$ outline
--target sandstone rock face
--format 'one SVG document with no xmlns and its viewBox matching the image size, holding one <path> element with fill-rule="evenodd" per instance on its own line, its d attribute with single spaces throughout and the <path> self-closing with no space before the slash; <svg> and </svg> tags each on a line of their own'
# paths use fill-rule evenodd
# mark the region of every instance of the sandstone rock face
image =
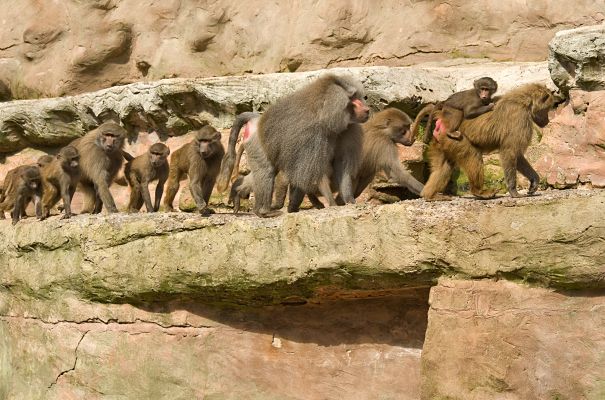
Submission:
<svg viewBox="0 0 605 400">
<path fill-rule="evenodd" d="M 247 216 L 215 215 L 209 218 L 180 213 L 145 215 L 77 216 L 65 222 L 55 217 L 40 223 L 27 219 L 12 228 L 9 221 L 0 222 L 0 370 L 0 397 L 8 399 L 137 398 L 163 399 L 210 398 L 306 399 L 344 398 L 359 399 L 471 399 L 492 398 L 515 399 L 551 397 L 599 399 L 602 395 L 604 343 L 602 309 L 605 299 L 605 223 L 595 216 L 605 213 L 605 191 L 550 191 L 533 198 L 484 201 L 461 199 L 448 203 L 427 203 L 417 200 L 379 207 L 357 205 L 294 214 L 268 220 Z M 428 311 L 428 290 L 439 278 L 484 279 L 476 282 L 443 280 L 432 289 Z"/>
<path fill-rule="evenodd" d="M 369 0 L 352 3 L 348 1 L 281 2 L 223 0 L 212 2 L 189 0 L 153 0 L 145 2 L 110 0 L 76 2 L 63 0 L 48 3 L 31 0 L 1 3 L 2 27 L 0 34 L 0 80 L 8 82 L 16 98 L 50 97 L 96 90 L 119 84 L 176 77 L 188 78 L 256 73 L 315 70 L 329 67 L 370 65 L 401 66 L 428 61 L 441 61 L 458 58 L 480 58 L 498 61 L 543 61 L 547 55 L 547 44 L 557 30 L 601 23 L 605 18 L 603 0 L 575 2 L 539 0 L 531 3 L 490 0 L 479 2 L 456 0 L 445 3 L 438 0 L 407 2 L 388 0 L 377 3 Z"/>
<path fill-rule="evenodd" d="M 571 89 L 579 89 L 587 91 L 605 90 L 605 24 L 557 32 L 554 38 L 549 44 L 549 68 L 554 81 L 562 89 L 567 92 Z"/>
<path fill-rule="evenodd" d="M 445 279 L 431 290 L 429 321 L 422 357 L 422 399 L 458 399 L 463 400 L 502 399 L 578 399 L 597 400 L 605 397 L 605 333 L 603 329 L 605 322 L 605 295 L 588 292 L 557 292 L 536 288 L 528 288 L 505 281 L 461 281 Z"/>
<path fill-rule="evenodd" d="M 605 187 L 605 91 L 586 92 L 572 89 L 569 102 L 557 111 L 556 115 L 548 126 L 542 130 L 542 136 L 539 143 L 531 148 L 529 152 L 536 169 L 548 185 L 559 188 L 574 187 L 581 185 L 590 185 L 594 187 Z"/>
</svg>

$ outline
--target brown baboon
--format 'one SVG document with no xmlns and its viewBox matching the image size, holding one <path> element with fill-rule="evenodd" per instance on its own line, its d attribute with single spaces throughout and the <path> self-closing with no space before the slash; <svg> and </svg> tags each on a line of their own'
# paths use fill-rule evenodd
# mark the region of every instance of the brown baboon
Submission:
<svg viewBox="0 0 605 400">
<path fill-rule="evenodd" d="M 352 124 L 364 122 L 368 119 L 369 111 L 364 101 L 363 88 L 357 80 L 347 77 L 339 77 L 333 74 L 325 74 L 310 84 L 278 100 L 258 120 L 258 138 L 264 154 L 258 158 L 263 158 L 254 169 L 252 165 L 257 155 L 247 149 L 254 178 L 255 205 L 254 210 L 256 214 L 263 217 L 276 215 L 270 211 L 275 176 L 278 171 L 284 171 L 291 185 L 288 211 L 293 212 L 298 210 L 305 193 L 313 193 L 319 190 L 331 203 L 335 204 L 330 188 L 330 179 L 337 140 Z M 228 151 L 222 166 L 219 189 L 225 189 L 233 168 L 235 156 L 235 144 L 239 131 L 232 128 Z"/>
<path fill-rule="evenodd" d="M 10 191 L 12 185 L 16 182 L 15 179 L 16 173 L 20 171 L 30 165 L 36 165 L 41 168 L 53 161 L 54 157 L 50 155 L 42 155 L 37 159 L 35 164 L 30 164 L 18 167 L 8 171 L 4 181 L 2 182 L 0 192 L 0 203 L 4 200 L 2 193 L 6 193 Z M 26 210 L 27 206 L 33 199 L 29 198 L 25 200 L 25 205 L 22 209 L 21 218 L 27 218 Z"/>
<path fill-rule="evenodd" d="M 72 216 L 71 207 L 71 202 L 80 178 L 80 156 L 77 150 L 74 146 L 69 145 L 62 148 L 52 162 L 41 168 L 41 172 L 43 188 L 42 204 L 43 208 L 42 219 L 47 218 L 50 214 L 51 208 L 58 202 L 60 198 L 63 200 L 63 208 L 64 214 L 62 219 L 67 219 Z"/>
<path fill-rule="evenodd" d="M 36 164 L 41 168 L 42 168 L 47 165 L 54 161 L 55 159 L 56 158 L 51 155 L 42 155 L 37 159 Z"/>
<path fill-rule="evenodd" d="M 524 156 L 534 131 L 534 123 L 543 128 L 549 123 L 548 112 L 554 104 L 554 97 L 548 88 L 541 84 L 526 84 L 502 96 L 496 104 L 493 111 L 482 115 L 474 119 L 465 119 L 459 127 L 464 137 L 460 140 L 453 140 L 444 135 L 440 135 L 440 140 L 431 142 L 429 149 L 429 155 L 431 174 L 422 192 L 422 196 L 427 200 L 446 200 L 450 198 L 440 194 L 445 188 L 455 167 L 460 166 L 468 176 L 472 194 L 479 198 L 492 198 L 497 191 L 483 188 L 484 178 L 482 154 L 498 150 L 506 181 L 507 187 L 511 197 L 519 197 L 516 187 L 516 174 L 517 170 L 531 181 L 527 195 L 532 195 L 538 188 L 539 176 Z M 440 118 L 441 114 L 437 112 L 438 121 L 443 124 L 442 131 L 449 129 L 448 121 Z"/>
<path fill-rule="evenodd" d="M 428 144 L 431 137 L 430 131 L 435 111 L 442 110 L 445 106 L 449 107 L 450 118 L 450 123 L 446 135 L 451 138 L 459 140 L 461 135 L 458 129 L 463 119 L 471 119 L 483 114 L 493 109 L 496 99 L 491 97 L 497 90 L 498 86 L 496 81 L 490 77 L 482 77 L 473 82 L 474 88 L 459 92 L 453 94 L 444 101 L 433 105 L 428 105 L 420 111 L 416 119 L 418 121 L 427 114 L 429 114 L 424 136 L 424 142 Z M 415 138 L 419 124 L 414 125 L 415 131 L 412 132 Z"/>
<path fill-rule="evenodd" d="M 82 137 L 72 141 L 71 145 L 77 149 L 80 155 L 81 178 L 78 186 L 85 196 L 82 213 L 99 213 L 104 205 L 110 213 L 118 212 L 114 199 L 109 190 L 110 186 L 120 169 L 124 159 L 122 152 L 127 131 L 115 122 L 106 122 Z"/>
<path fill-rule="evenodd" d="M 34 165 L 17 167 L 17 171 L 13 172 L 13 182 L 8 191 L 4 193 L 3 200 L 0 204 L 0 220 L 5 218 L 4 211 L 12 208 L 12 225 L 16 224 L 22 216 L 24 208 L 31 199 L 33 199 L 37 216 L 40 218 L 42 216 L 41 207 L 42 185 L 40 171 L 39 167 Z"/>
<path fill-rule="evenodd" d="M 375 114 L 369 121 L 362 125 L 363 129 L 363 140 L 362 163 L 355 184 L 355 197 L 359 196 L 364 189 L 372 182 L 376 174 L 381 170 L 385 172 L 389 178 L 419 196 L 424 186 L 404 169 L 400 162 L 397 147 L 397 143 L 407 146 L 412 146 L 415 138 L 410 129 L 412 121 L 407 114 L 395 108 L 389 108 Z"/>
<path fill-rule="evenodd" d="M 169 175 L 166 193 L 164 200 L 164 205 L 167 211 L 174 211 L 173 201 L 179 188 L 179 182 L 188 176 L 190 190 L 196 204 L 199 213 L 208 214 L 214 212 L 208 206 L 209 200 L 220 169 L 221 161 L 225 153 L 221 140 L 221 134 L 210 125 L 206 125 L 196 132 L 192 141 L 174 152 L 170 157 Z"/>
<path fill-rule="evenodd" d="M 126 164 L 124 174 L 131 189 L 128 210 L 130 212 L 138 212 L 144 203 L 148 212 L 158 211 L 166 180 L 167 180 L 169 168 L 167 160 L 170 150 L 164 143 L 155 143 L 149 148 L 147 152 L 133 159 Z M 152 203 L 149 191 L 149 183 L 155 180 L 158 181 L 155 192 L 155 196 L 154 203 Z"/>
</svg>

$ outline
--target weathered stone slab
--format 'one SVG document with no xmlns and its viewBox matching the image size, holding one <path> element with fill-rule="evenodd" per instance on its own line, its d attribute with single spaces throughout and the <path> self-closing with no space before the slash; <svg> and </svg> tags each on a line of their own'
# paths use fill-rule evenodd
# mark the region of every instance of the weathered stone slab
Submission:
<svg viewBox="0 0 605 400">
<path fill-rule="evenodd" d="M 523 286 L 505 281 L 462 281 L 445 279 L 431 289 L 429 321 L 422 357 L 422 399 L 480 400 L 485 399 L 578 399 L 597 400 L 605 398 L 605 295 L 604 291 L 570 293 Z"/>
<path fill-rule="evenodd" d="M 36 100 L 28 100 L 0 103 L 0 153 L 8 153 L 32 146 L 54 147 L 64 144 L 97 126 L 101 120 L 111 117 L 118 118 L 132 135 L 131 140 L 135 140 L 140 132 L 154 131 L 162 137 L 181 135 L 208 122 L 220 129 L 229 128 L 236 114 L 244 111 L 262 110 L 278 98 L 290 92 L 327 70 L 301 73 L 254 75 L 197 79 L 169 79 L 153 82 L 124 85 L 76 96 Z M 413 110 L 422 103 L 443 100 L 456 91 L 470 87 L 474 79 L 488 74 L 499 81 L 501 93 L 523 83 L 537 81 L 555 87 L 550 78 L 545 63 L 488 63 L 454 67 L 438 67 L 434 66 L 395 68 L 380 67 L 360 68 L 337 68 L 330 71 L 352 74 L 362 81 L 367 91 L 369 104 L 376 110 L 389 105 L 397 105 L 405 110 Z"/>
<path fill-rule="evenodd" d="M 255 216 L 221 214 L 206 218 L 195 214 L 173 213 L 97 216 L 82 215 L 64 222 L 56 217 L 42 223 L 29 219 L 13 227 L 8 220 L 0 224 L 0 234 L 4 239 L 0 244 L 0 284 L 5 292 L 37 298 L 59 298 L 70 292 L 80 298 L 104 302 L 135 302 L 181 298 L 261 304 L 279 302 L 290 296 L 311 297 L 326 286 L 347 290 L 378 290 L 433 284 L 438 277 L 482 278 L 501 277 L 557 288 L 605 288 L 605 223 L 596 216 L 605 214 L 605 191 L 548 191 L 536 197 L 515 200 L 507 197 L 485 202 L 461 198 L 451 202 L 435 203 L 413 200 L 382 207 L 359 205 L 290 214 L 274 219 L 260 219 Z"/>
<path fill-rule="evenodd" d="M 605 24 L 589 26 L 557 32 L 549 44 L 549 68 L 554 81 L 563 91 L 567 92 L 571 89 L 579 89 L 588 91 L 597 90 L 605 90 Z"/>
</svg>

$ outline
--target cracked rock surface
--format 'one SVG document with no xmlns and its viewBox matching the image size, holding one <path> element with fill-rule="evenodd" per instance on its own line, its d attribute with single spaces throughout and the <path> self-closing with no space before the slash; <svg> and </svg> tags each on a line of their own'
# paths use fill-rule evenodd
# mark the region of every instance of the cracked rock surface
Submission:
<svg viewBox="0 0 605 400">
<path fill-rule="evenodd" d="M 79 216 L 65 222 L 54 216 L 41 223 L 29 218 L 12 227 L 8 220 L 0 224 L 0 398 L 10 399 L 121 398 L 131 399 L 216 398 L 322 399 L 338 397 L 362 399 L 433 399 L 437 396 L 465 399 L 495 398 L 503 392 L 523 398 L 563 395 L 569 398 L 599 399 L 604 344 L 600 316 L 605 300 L 605 225 L 599 216 L 605 212 L 605 192 L 596 190 L 541 191 L 539 196 L 517 199 L 502 197 L 487 202 L 464 198 L 438 204 L 414 200 L 383 206 L 356 205 L 287 215 L 273 219 L 219 214 L 207 218 L 185 213 Z M 565 371 L 547 365 L 552 358 L 565 365 Z M 560 339 L 571 344 L 563 356 Z M 567 372 L 567 361 L 574 365 L 573 374 Z"/>
</svg>

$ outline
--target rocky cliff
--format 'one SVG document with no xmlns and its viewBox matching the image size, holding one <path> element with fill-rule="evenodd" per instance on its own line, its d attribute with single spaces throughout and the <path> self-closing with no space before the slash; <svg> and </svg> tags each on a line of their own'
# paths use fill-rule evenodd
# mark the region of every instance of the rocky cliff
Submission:
<svg viewBox="0 0 605 400">
<path fill-rule="evenodd" d="M 340 397 L 356 399 L 525 398 L 601 399 L 605 380 L 603 314 L 605 279 L 605 225 L 598 216 L 605 213 L 604 191 L 551 191 L 534 198 L 514 200 L 505 197 L 483 202 L 467 199 L 431 204 L 418 200 L 378 207 L 363 205 L 304 212 L 265 221 L 252 216 L 215 215 L 208 218 L 183 214 L 81 216 L 69 221 L 51 220 L 41 223 L 28 219 L 15 228 L 1 223 L 0 264 L 0 395 L 6 399 L 129 398 L 319 399 Z"/>
<path fill-rule="evenodd" d="M 414 200 L 383 206 L 366 204 L 302 212 L 268 220 L 220 213 L 207 218 L 187 213 L 79 216 L 65 222 L 54 216 L 41 223 L 28 218 L 13 227 L 8 221 L 0 222 L 0 393 L 2 399 L 377 399 L 602 399 L 605 395 L 605 313 L 605 192 L 592 188 L 605 186 L 603 69 L 596 68 L 605 53 L 601 26 L 561 33 L 551 42 L 549 63 L 454 63 L 397 68 L 347 68 L 364 82 L 373 110 L 393 105 L 413 114 L 422 103 L 442 99 L 484 74 L 497 78 L 502 92 L 530 80 L 561 88 L 561 102 L 547 128 L 537 132 L 527 155 L 544 178 L 543 187 L 582 187 L 574 190 L 546 190 L 531 198 L 478 201 L 464 196 L 442 204 Z M 159 63 L 135 56 L 145 43 L 151 54 L 167 54 L 189 66 L 181 41 L 205 56 L 231 49 L 220 40 L 240 17 L 248 21 L 267 16 L 285 25 L 292 10 L 254 12 L 255 3 L 234 4 L 215 21 L 202 16 L 222 7 L 184 1 L 139 3 L 136 17 L 126 12 L 125 2 L 57 2 L 33 10 L 31 1 L 10 5 L 0 33 L 2 54 L 24 54 L 3 63 L 24 76 L 44 95 L 80 91 L 107 85 L 116 76 L 135 80 L 134 70 L 153 78 Z M 70 97 L 8 102 L 0 105 L 0 177 L 10 167 L 51 151 L 109 117 L 118 119 L 130 132 L 129 150 L 138 155 L 151 142 L 161 140 L 176 148 L 187 140 L 185 133 L 205 122 L 227 129 L 235 112 L 261 109 L 320 72 L 222 78 L 188 78 L 136 83 Z M 479 48 L 505 52 L 541 42 L 559 26 L 604 18 L 598 11 L 585 18 L 574 16 L 600 7 L 602 2 L 550 3 L 440 3 L 429 1 L 402 6 L 418 21 L 428 9 L 438 13 L 444 35 L 429 40 L 432 47 L 471 36 Z M 374 22 L 372 31 L 410 28 L 411 24 L 376 24 L 372 13 L 382 9 L 392 18 L 394 7 L 320 3 L 298 5 L 298 18 L 324 10 L 319 19 L 330 28 L 354 21 L 356 29 L 321 30 L 321 41 L 301 42 L 307 58 L 335 64 L 372 62 L 372 57 L 345 59 L 350 49 L 367 50 L 380 40 L 357 40 L 365 23 Z M 250 53 L 260 67 L 283 56 L 275 32 L 258 22 L 256 41 L 262 47 L 264 34 L 276 41 L 274 51 Z M 402 150 L 402 159 L 422 162 L 421 144 Z M 472 21 L 483 30 L 462 33 L 457 27 L 469 29 L 465 12 L 476 9 Z M 305 60 L 285 63 L 283 69 L 304 69 L 316 65 Z M 504 32 L 518 34 L 503 47 L 493 40 Z M 308 22 L 302 36 L 286 36 L 289 42 L 314 32 L 318 25 Z M 209 26 L 210 36 L 177 29 Z M 22 44 L 4 41 L 17 32 L 27 37 Z M 16 24 L 20 17 L 34 22 L 28 29 Z M 57 58 L 48 68 L 57 49 L 73 58 Z M 83 35 L 97 39 L 94 46 L 83 45 Z M 488 173 L 498 168 L 488 156 Z M 159 46 L 158 38 L 179 37 Z M 186 22 L 202 15 L 199 25 Z M 169 66 L 180 77 L 189 75 Z"/>
<path fill-rule="evenodd" d="M 339 66 L 404 66 L 429 61 L 441 61 L 460 58 L 477 58 L 495 61 L 544 61 L 547 55 L 547 45 L 557 31 L 567 28 L 597 24 L 604 20 L 605 1 L 601 0 L 568 2 L 563 0 L 511 1 L 486 0 L 473 2 L 462 0 L 446 1 L 436 0 L 403 2 L 395 0 L 269 2 L 262 0 L 239 1 L 155 0 L 138 2 L 114 0 L 77 1 L 69 0 L 53 1 L 21 0 L 17 2 L 5 1 L 0 3 L 1 26 L 0 33 L 0 80 L 9 84 L 15 98 L 51 97 L 85 92 L 132 82 L 177 77 L 192 78 L 214 76 L 313 70 Z"/>
</svg>

